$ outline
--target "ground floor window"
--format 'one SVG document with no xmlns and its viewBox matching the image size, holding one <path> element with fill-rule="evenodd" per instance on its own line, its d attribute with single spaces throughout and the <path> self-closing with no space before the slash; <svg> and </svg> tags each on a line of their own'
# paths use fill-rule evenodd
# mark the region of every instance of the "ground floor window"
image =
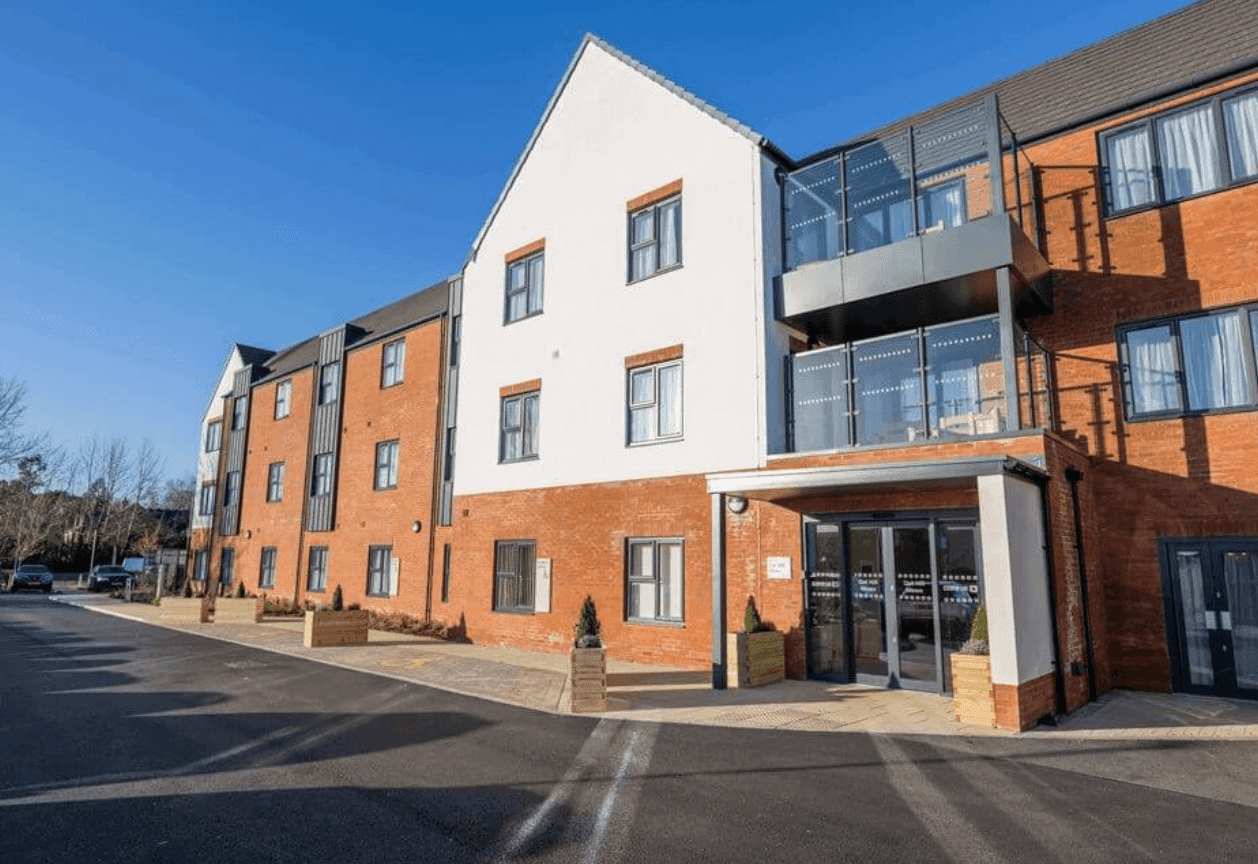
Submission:
<svg viewBox="0 0 1258 864">
<path fill-rule="evenodd" d="M 627 550 L 626 616 L 629 621 L 657 621 L 680 622 L 684 620 L 684 545 L 681 539 L 630 539 Z"/>
<path fill-rule="evenodd" d="M 273 547 L 264 547 L 261 552 L 260 567 L 258 584 L 260 588 L 270 588 L 274 587 L 274 583 L 276 563 L 276 549 Z"/>
<path fill-rule="evenodd" d="M 495 576 L 494 609 L 500 611 L 531 612 L 534 607 L 534 576 L 536 556 L 536 542 L 532 540 L 512 540 L 495 542 Z"/>
<path fill-rule="evenodd" d="M 328 548 L 323 545 L 309 548 L 307 591 L 314 592 L 324 592 L 326 585 Z"/>
<path fill-rule="evenodd" d="M 230 548 L 224 548 L 221 552 L 221 558 L 220 581 L 223 587 L 229 586 L 234 577 L 234 549 Z"/>
<path fill-rule="evenodd" d="M 197 550 L 194 557 L 193 579 L 198 582 L 205 582 L 208 575 L 208 564 L 209 560 L 208 551 L 204 550 Z"/>
<path fill-rule="evenodd" d="M 368 583 L 367 592 L 369 596 L 390 596 L 390 569 L 392 557 L 392 546 L 373 546 L 369 548 L 368 563 Z"/>
</svg>

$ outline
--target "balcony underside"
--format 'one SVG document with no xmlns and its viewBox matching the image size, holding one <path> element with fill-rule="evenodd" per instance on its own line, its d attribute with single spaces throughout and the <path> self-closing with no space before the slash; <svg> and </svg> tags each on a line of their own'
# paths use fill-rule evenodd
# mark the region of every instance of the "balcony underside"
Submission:
<svg viewBox="0 0 1258 864">
<path fill-rule="evenodd" d="M 1013 219 L 1002 213 L 941 231 L 930 232 L 886 246 L 834 259 L 810 263 L 782 275 L 777 284 L 778 319 L 824 342 L 843 342 L 997 312 L 997 270 L 1010 268 L 1015 313 L 1019 318 L 1052 312 L 1052 294 L 1048 279 L 1049 265 Z"/>
</svg>

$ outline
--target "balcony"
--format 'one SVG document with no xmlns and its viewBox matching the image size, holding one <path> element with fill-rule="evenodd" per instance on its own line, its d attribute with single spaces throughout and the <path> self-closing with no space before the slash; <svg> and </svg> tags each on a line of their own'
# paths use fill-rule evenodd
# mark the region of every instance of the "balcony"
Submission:
<svg viewBox="0 0 1258 864">
<path fill-rule="evenodd" d="M 1020 326 L 1016 327 L 1012 355 L 1004 344 L 999 316 L 994 315 L 872 338 L 789 356 L 791 452 L 810 452 L 868 446 L 924 443 L 1006 433 L 1023 428 L 1053 428 L 1054 422 L 1051 406 L 1048 355 Z"/>
<path fill-rule="evenodd" d="M 1033 170 L 999 113 L 995 96 L 914 127 L 840 152 L 784 176 L 784 272 L 777 287 L 777 318 L 825 342 L 843 341 L 997 312 L 1005 282 L 1012 314 L 1027 316 L 1051 311 L 1051 293 L 1047 284 L 1048 265 L 1036 245 L 1036 202 Z"/>
</svg>

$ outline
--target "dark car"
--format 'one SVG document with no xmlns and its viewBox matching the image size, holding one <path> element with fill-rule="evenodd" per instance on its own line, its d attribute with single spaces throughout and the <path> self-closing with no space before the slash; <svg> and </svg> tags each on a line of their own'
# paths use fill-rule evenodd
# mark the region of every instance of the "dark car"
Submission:
<svg viewBox="0 0 1258 864">
<path fill-rule="evenodd" d="M 43 564 L 24 564 L 19 566 L 10 578 L 8 587 L 10 592 L 25 588 L 42 590 L 46 593 L 51 593 L 53 586 L 53 573 Z"/>
<path fill-rule="evenodd" d="M 124 587 L 127 579 L 132 575 L 120 565 L 96 565 L 92 570 L 87 583 L 88 591 L 104 591 Z"/>
</svg>

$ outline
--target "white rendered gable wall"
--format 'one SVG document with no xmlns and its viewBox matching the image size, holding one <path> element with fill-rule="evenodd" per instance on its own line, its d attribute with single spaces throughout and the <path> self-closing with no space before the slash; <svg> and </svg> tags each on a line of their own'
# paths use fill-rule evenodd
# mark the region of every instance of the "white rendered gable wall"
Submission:
<svg viewBox="0 0 1258 864">
<path fill-rule="evenodd" d="M 665 476 L 756 466 L 763 451 L 763 346 L 765 271 L 761 257 L 761 185 L 768 176 L 758 146 L 593 44 L 588 44 L 465 272 L 455 492 L 464 494 Z M 683 441 L 626 447 L 625 357 L 683 343 Z M 682 267 L 627 286 L 627 200 L 682 179 Z M 539 460 L 498 465 L 499 387 L 541 378 Z M 545 237 L 543 313 L 503 326 L 505 253 Z"/>
<path fill-rule="evenodd" d="M 245 367 L 238 348 L 233 347 L 214 390 L 213 396 L 202 420 L 198 445 L 197 478 L 191 526 L 194 529 L 208 529 L 212 522 L 212 514 L 201 515 L 200 510 L 200 489 L 203 484 L 215 482 L 222 447 L 217 451 L 210 453 L 205 452 L 206 430 L 212 421 L 222 421 L 223 398 L 232 392 L 235 373 Z M 222 428 L 221 442 L 225 442 L 227 429 Z"/>
</svg>

